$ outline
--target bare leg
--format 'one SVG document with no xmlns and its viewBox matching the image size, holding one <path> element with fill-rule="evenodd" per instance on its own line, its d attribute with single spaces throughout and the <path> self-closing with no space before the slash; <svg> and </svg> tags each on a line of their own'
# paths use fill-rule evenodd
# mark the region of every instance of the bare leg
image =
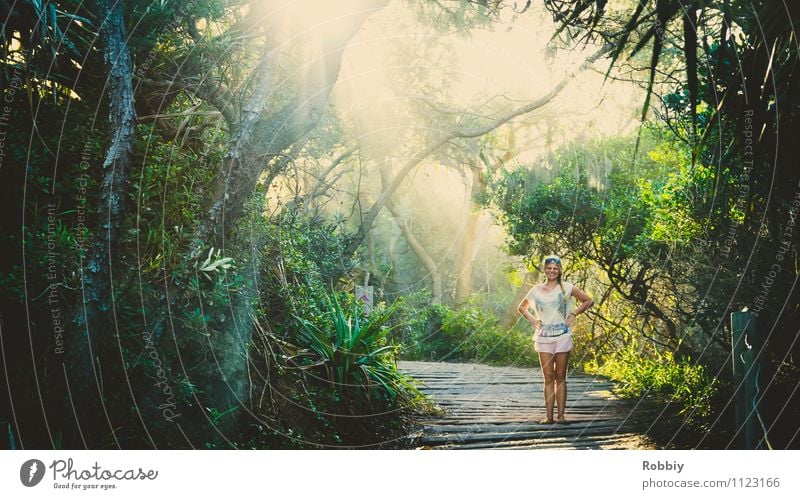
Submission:
<svg viewBox="0 0 800 499">
<path fill-rule="evenodd" d="M 539 352 L 540 365 L 541 365 L 544 381 L 544 396 L 546 412 L 546 422 L 554 422 L 553 418 L 556 386 L 556 377 L 554 359 L 554 354 Z"/>
<path fill-rule="evenodd" d="M 555 365 L 554 374 L 556 387 L 555 392 L 555 396 L 558 407 L 558 421 L 562 423 L 565 419 L 565 412 L 567 392 L 566 376 L 567 372 L 568 362 L 570 356 L 570 352 L 559 352 L 554 355 L 555 359 Z"/>
</svg>

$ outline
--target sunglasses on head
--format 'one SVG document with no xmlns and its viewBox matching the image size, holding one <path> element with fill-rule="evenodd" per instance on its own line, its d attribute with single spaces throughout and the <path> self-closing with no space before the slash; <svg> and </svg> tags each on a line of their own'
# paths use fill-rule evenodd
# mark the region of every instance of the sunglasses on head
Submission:
<svg viewBox="0 0 800 499">
<path fill-rule="evenodd" d="M 545 264 L 554 263 L 559 264 L 560 266 L 561 262 L 560 258 L 555 257 L 545 258 Z"/>
</svg>

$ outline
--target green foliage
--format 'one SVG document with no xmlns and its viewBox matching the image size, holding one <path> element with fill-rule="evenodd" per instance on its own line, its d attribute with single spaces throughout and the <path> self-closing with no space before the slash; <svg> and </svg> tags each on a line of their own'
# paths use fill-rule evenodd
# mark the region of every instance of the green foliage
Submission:
<svg viewBox="0 0 800 499">
<path fill-rule="evenodd" d="M 615 390 L 620 396 L 627 398 L 648 398 L 663 404 L 676 404 L 678 408 L 677 412 L 690 425 L 698 428 L 707 423 L 712 413 L 712 402 L 717 389 L 717 381 L 708 374 L 703 366 L 688 359 L 676 360 L 670 352 L 657 356 L 645 355 L 638 347 L 636 342 L 632 342 L 625 348 L 619 350 L 613 355 L 604 357 L 600 360 L 596 358 L 589 361 L 583 366 L 586 372 L 605 376 L 617 382 Z"/>
<path fill-rule="evenodd" d="M 621 300 L 628 303 L 611 311 L 605 302 L 593 310 L 606 319 L 598 324 L 613 338 L 622 330 L 657 336 L 667 347 L 688 349 L 691 343 L 679 341 L 679 330 L 696 325 L 709 327 L 717 318 L 698 312 L 704 306 L 697 293 L 711 285 L 712 272 L 700 271 L 712 265 L 713 259 L 708 250 L 707 231 L 735 213 L 735 201 L 713 197 L 713 189 L 729 189 L 734 180 L 729 171 L 693 161 L 688 147 L 661 128 L 653 125 L 643 131 L 637 157 L 631 162 L 635 139 L 613 139 L 564 147 L 551 155 L 552 178 L 547 178 L 541 171 L 521 169 L 503 172 L 491 183 L 490 198 L 509 234 L 509 249 L 513 254 L 524 255 L 559 252 L 581 269 L 579 275 L 586 279 L 596 295 L 607 295 L 609 303 Z M 629 338 L 599 343 L 617 348 Z"/>
<path fill-rule="evenodd" d="M 6 374 L 27 387 L 48 379 L 45 397 L 26 394 L 21 417 L 44 410 L 55 421 L 71 421 L 72 407 L 51 407 L 51 400 L 69 392 L 57 384 L 65 364 L 54 348 L 56 326 L 68 338 L 79 337 L 69 324 L 82 304 L 81 252 L 99 231 L 111 228 L 114 260 L 113 302 L 101 305 L 114 312 L 114 334 L 97 335 L 97 373 L 103 387 L 128 386 L 129 390 L 104 390 L 105 404 L 125 446 L 143 446 L 140 410 L 158 406 L 139 394 L 152 394 L 154 374 L 164 375 L 179 403 L 217 424 L 229 424 L 244 414 L 227 404 L 209 405 L 203 397 L 227 383 L 245 383 L 245 375 L 229 366 L 256 366 L 268 374 L 257 388 L 272 394 L 274 386 L 302 411 L 277 404 L 259 409 L 269 424 L 259 429 L 262 436 L 283 432 L 294 445 L 349 442 L 327 413 L 332 409 L 403 405 L 416 392 L 396 373 L 390 336 L 401 340 L 408 358 L 528 364 L 536 361 L 528 331 L 500 329 L 494 316 L 471 303 L 457 308 L 406 301 L 362 319 L 324 291 L 349 279 L 339 224 L 285 210 L 272 219 L 263 214 L 265 192 L 257 192 L 247 218 L 222 251 L 191 239 L 212 195 L 210 187 L 234 130 L 253 81 L 250 74 L 264 48 L 256 39 L 270 30 L 248 25 L 258 13 L 221 0 L 182 2 L 132 0 L 124 5 L 129 47 L 134 60 L 137 116 L 135 166 L 125 186 L 128 210 L 120 226 L 104 227 L 100 198 L 107 133 L 107 92 L 96 2 L 22 0 L 12 7 L 3 29 L 2 80 L 7 106 L 2 151 L 3 252 L 6 257 L 0 267 L 4 328 L 30 334 L 9 336 L 10 351 L 30 351 L 37 360 L 35 370 L 15 358 Z M 767 291 L 759 319 L 774 331 L 762 356 L 786 390 L 769 386 L 774 407 L 790 407 L 798 377 L 795 334 L 783 334 L 799 321 L 795 277 L 798 257 L 796 152 L 789 145 L 797 134 L 797 45 L 791 27 L 797 24 L 779 1 L 699 3 L 687 10 L 675 0 L 609 6 L 605 0 L 584 0 L 576 3 L 547 1 L 563 28 L 579 27 L 613 44 L 612 66 L 626 55 L 652 47 L 649 91 L 657 70 L 686 67 L 676 88 L 662 98 L 669 129 L 645 129 L 636 159 L 632 138 L 562 148 L 549 158 L 552 175 L 515 170 L 499 176 L 487 200 L 498 208 L 509 231 L 512 252 L 526 255 L 545 247 L 565 250 L 606 301 L 594 308 L 593 339 L 613 355 L 598 358 L 591 368 L 621 381 L 620 393 L 630 396 L 648 395 L 678 406 L 688 418 L 706 418 L 715 387 L 702 368 L 669 351 L 691 344 L 725 344 L 724 319 L 731 306 Z M 443 30 L 467 31 L 497 19 L 503 2 L 411 2 L 420 18 Z M 454 72 L 442 71 L 452 54 L 440 46 L 406 67 L 405 86 L 445 107 Z M 252 316 L 263 317 L 270 340 L 288 351 L 300 342 L 310 350 L 300 371 L 283 357 L 260 352 L 248 341 Z M 299 143 L 281 153 L 304 162 L 341 147 L 346 133 L 332 122 L 312 147 Z M 643 334 L 664 342 L 667 353 L 637 351 L 631 339 Z M 264 103 L 269 115 L 289 101 L 290 88 L 279 84 Z M 283 55 L 273 68 L 279 81 L 292 67 Z M 782 275 L 765 287 L 764 277 L 779 261 Z M 426 66 L 437 68 L 436 82 L 421 83 Z M 796 416 L 789 425 L 769 427 L 793 435 Z M 276 157 L 250 158 L 274 169 Z M 191 438 L 211 433 L 186 425 Z M 683 20 L 684 36 L 678 41 L 675 28 Z M 209 89 L 195 86 L 198 81 L 213 82 Z M 325 384 L 310 374 L 324 371 Z M 228 106 L 233 117 L 218 118 Z M 109 437 L 92 435 L 94 445 Z M 263 353 L 260 365 L 248 362 Z"/>
<path fill-rule="evenodd" d="M 381 401 L 391 407 L 398 403 L 409 405 L 421 395 L 409 378 L 398 371 L 394 359 L 398 346 L 387 343 L 389 330 L 387 322 L 395 311 L 395 307 L 377 308 L 365 318 L 361 318 L 361 312 L 354 301 L 353 310 L 349 314 L 344 311 L 337 297 L 333 294 L 325 298 L 328 303 L 327 317 L 322 319 L 315 317 L 295 317 L 301 327 L 297 337 L 301 344 L 309 348 L 313 354 L 311 358 L 313 365 L 322 367 L 332 387 L 344 402 L 359 405 L 358 397 L 368 396 L 366 402 Z"/>
<path fill-rule="evenodd" d="M 480 327 L 467 337 L 466 348 L 476 362 L 503 365 L 538 366 L 538 355 L 535 351 L 530 329 L 514 327 L 510 329 L 505 329 L 496 324 L 491 327 Z"/>
<path fill-rule="evenodd" d="M 145 278 L 154 278 L 165 268 L 174 268 L 181 264 L 185 250 L 191 241 L 198 214 L 203 212 L 203 193 L 208 191 L 221 158 L 218 152 L 203 158 L 190 151 L 178 148 L 173 144 L 163 141 L 150 126 L 140 125 L 137 132 L 147 140 L 137 141 L 137 151 L 142 167 L 134 176 L 133 188 L 130 194 L 130 203 L 137 210 L 132 210 L 126 222 L 125 243 L 138 245 L 138 258 L 141 262 Z"/>
<path fill-rule="evenodd" d="M 587 371 L 607 376 L 619 383 L 618 392 L 625 397 L 649 397 L 672 407 L 694 427 L 700 428 L 711 414 L 716 387 L 702 365 L 692 363 L 692 341 L 703 337 L 704 327 L 719 316 L 705 308 L 699 293 L 713 273 L 703 271 L 712 259 L 701 242 L 706 228 L 729 216 L 732 202 L 708 196 L 714 188 L 725 188 L 732 182 L 728 171 L 693 162 L 690 148 L 656 125 L 644 129 L 637 158 L 631 163 L 634 139 L 614 139 L 562 148 L 550 158 L 553 171 L 550 179 L 535 171 L 507 171 L 494 181 L 491 197 L 509 231 L 511 252 L 523 255 L 538 254 L 541 247 L 567 255 L 575 277 L 584 280 L 596 302 L 591 335 L 580 335 L 581 342 L 594 359 L 584 367 Z M 703 340 L 705 365 L 714 365 L 715 348 Z M 647 348 L 637 348 L 643 336 L 657 341 L 647 341 Z"/>
<path fill-rule="evenodd" d="M 530 332 L 514 328 L 508 330 L 502 327 L 494 314 L 470 303 L 454 309 L 445 305 L 425 305 L 420 295 L 413 295 L 399 305 L 399 314 L 403 317 L 395 332 L 395 337 L 403 344 L 401 355 L 408 360 L 463 361 L 489 363 L 508 365 L 536 365 L 538 357 L 533 347 Z"/>
<path fill-rule="evenodd" d="M 6 79 L 11 68 L 24 74 L 30 95 L 51 96 L 54 102 L 64 101 L 79 74 L 73 62 L 91 60 L 92 51 L 88 49 L 97 29 L 90 19 L 97 16 L 88 3 L 72 0 L 49 1 L 33 0 L 21 0 L 10 5 L 5 5 L 3 10 L 5 19 L 0 30 L 0 64 L 2 68 L 0 74 L 1 88 L 6 88 Z"/>
<path fill-rule="evenodd" d="M 574 251 L 586 253 L 595 250 L 596 256 L 612 259 L 657 254 L 660 250 L 691 242 L 700 236 L 706 199 L 702 194 L 718 179 L 711 168 L 701 165 L 691 165 L 691 156 L 685 147 L 669 137 L 661 130 L 653 126 L 645 132 L 641 148 L 644 152 L 631 164 L 630 157 L 634 144 L 634 138 L 611 139 L 586 145 L 569 146 L 555 152 L 549 159 L 553 169 L 553 178 L 548 180 L 543 173 L 535 170 L 505 170 L 492 182 L 490 201 L 498 209 L 510 236 L 509 246 L 513 254 L 526 255 L 539 245 L 567 246 Z"/>
<path fill-rule="evenodd" d="M 402 345 L 401 354 L 403 358 L 414 360 L 439 360 L 452 351 L 452 346 L 440 331 L 440 326 L 449 308 L 443 305 L 432 305 L 428 303 L 429 299 L 423 291 L 398 299 L 398 323 L 393 331 L 393 337 Z"/>
</svg>

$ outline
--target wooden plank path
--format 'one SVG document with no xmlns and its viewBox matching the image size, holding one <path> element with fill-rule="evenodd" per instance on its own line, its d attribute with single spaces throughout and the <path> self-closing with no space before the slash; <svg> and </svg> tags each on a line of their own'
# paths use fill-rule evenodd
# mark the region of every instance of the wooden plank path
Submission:
<svg viewBox="0 0 800 499">
<path fill-rule="evenodd" d="M 417 447 L 440 449 L 480 449 L 485 448 L 508 449 L 647 449 L 655 448 L 641 432 L 642 425 L 634 415 L 635 403 L 615 398 L 611 393 L 612 383 L 603 379 L 582 375 L 568 375 L 567 424 L 538 424 L 545 416 L 542 376 L 539 368 L 494 367 L 480 364 L 400 361 L 397 368 L 423 383 L 422 389 L 443 411 L 442 415 L 423 419 L 415 437 Z"/>
</svg>

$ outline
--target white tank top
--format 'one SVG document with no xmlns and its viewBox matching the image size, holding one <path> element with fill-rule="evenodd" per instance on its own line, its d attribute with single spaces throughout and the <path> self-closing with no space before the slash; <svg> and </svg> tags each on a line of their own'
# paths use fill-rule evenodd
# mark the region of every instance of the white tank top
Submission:
<svg viewBox="0 0 800 499">
<path fill-rule="evenodd" d="M 535 341 L 546 342 L 554 341 L 564 338 L 573 332 L 566 325 L 566 319 L 568 315 L 568 308 L 573 287 L 572 283 L 562 281 L 562 286 L 557 286 L 553 289 L 548 291 L 543 285 L 534 286 L 528 293 L 526 297 L 537 319 L 541 320 L 542 326 L 536 333 Z"/>
</svg>

